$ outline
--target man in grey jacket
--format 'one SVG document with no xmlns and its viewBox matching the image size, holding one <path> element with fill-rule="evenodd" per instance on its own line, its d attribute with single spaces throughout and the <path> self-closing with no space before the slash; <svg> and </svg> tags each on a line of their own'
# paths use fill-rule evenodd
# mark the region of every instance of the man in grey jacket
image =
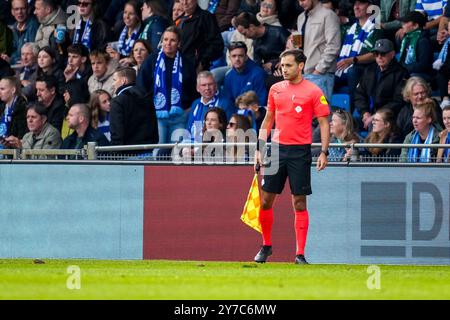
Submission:
<svg viewBox="0 0 450 320">
<path fill-rule="evenodd" d="M 36 0 L 34 13 L 39 21 L 40 25 L 37 31 L 35 41 L 41 49 L 46 46 L 51 46 L 50 39 L 53 34 L 60 44 L 65 40 L 63 39 L 59 39 L 54 33 L 58 26 L 65 30 L 66 28 L 67 14 L 57 5 L 57 1 L 53 0 Z"/>
<path fill-rule="evenodd" d="M 322 6 L 319 0 L 298 0 L 300 5 L 305 11 L 299 15 L 297 23 L 298 30 L 302 36 L 302 47 L 307 58 L 304 70 L 304 78 L 318 85 L 324 93 L 329 102 L 333 91 L 334 81 L 334 73 L 336 70 L 336 63 L 339 53 L 341 45 L 340 23 L 338 17 L 333 11 Z"/>
</svg>

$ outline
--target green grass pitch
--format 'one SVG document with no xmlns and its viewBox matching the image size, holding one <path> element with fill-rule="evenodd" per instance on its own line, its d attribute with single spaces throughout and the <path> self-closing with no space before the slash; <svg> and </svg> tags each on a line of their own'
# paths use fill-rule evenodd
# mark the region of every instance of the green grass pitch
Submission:
<svg viewBox="0 0 450 320">
<path fill-rule="evenodd" d="M 43 260 L 45 263 L 37 263 L 32 259 L 2 259 L 0 263 L 0 299 L 159 299 L 163 300 L 194 299 L 212 300 L 229 299 L 259 299 L 270 300 L 285 299 L 289 300 L 308 299 L 450 299 L 450 266 L 394 266 L 380 265 L 380 289 L 368 289 L 367 283 L 370 276 L 367 265 L 317 265 L 299 266 L 289 263 L 270 263 L 258 265 L 253 263 L 177 261 L 116 261 L 82 260 Z M 78 266 L 80 271 L 80 289 L 70 289 L 75 275 L 68 266 Z"/>
</svg>

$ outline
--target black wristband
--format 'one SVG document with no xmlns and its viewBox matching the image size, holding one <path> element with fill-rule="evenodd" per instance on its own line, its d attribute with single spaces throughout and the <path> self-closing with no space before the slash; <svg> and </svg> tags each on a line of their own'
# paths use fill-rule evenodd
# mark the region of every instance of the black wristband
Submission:
<svg viewBox="0 0 450 320">
<path fill-rule="evenodd" d="M 327 157 L 329 155 L 329 151 L 327 150 L 323 150 L 322 148 L 321 153 L 324 153 Z"/>
<path fill-rule="evenodd" d="M 258 139 L 256 147 L 256 150 L 259 151 L 263 150 L 265 147 L 266 141 L 265 141 L 262 139 Z"/>
</svg>

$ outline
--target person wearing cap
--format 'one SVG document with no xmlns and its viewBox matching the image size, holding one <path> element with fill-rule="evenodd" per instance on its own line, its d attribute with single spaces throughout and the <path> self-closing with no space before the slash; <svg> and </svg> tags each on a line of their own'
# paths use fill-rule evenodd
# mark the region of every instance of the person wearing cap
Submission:
<svg viewBox="0 0 450 320">
<path fill-rule="evenodd" d="M 420 76 L 429 82 L 431 79 L 431 68 L 433 61 L 433 52 L 430 40 L 427 33 L 422 30 L 427 21 L 425 16 L 421 13 L 417 11 L 414 11 L 407 14 L 406 16 L 402 18 L 402 28 L 405 34 L 405 35 L 401 43 L 399 61 L 408 71 L 413 76 Z"/>
<path fill-rule="evenodd" d="M 348 86 L 350 95 L 350 103 L 353 108 L 354 101 L 354 92 L 366 66 L 375 61 L 375 57 L 371 52 L 375 43 L 381 36 L 381 30 L 376 28 L 374 19 L 370 19 L 371 13 L 368 9 L 372 2 L 371 0 L 356 0 L 353 7 L 355 18 L 359 19 L 346 31 L 337 64 L 337 69 L 335 73 L 336 77 L 336 85 Z"/>
<path fill-rule="evenodd" d="M 403 85 L 408 76 L 407 70 L 400 65 L 395 58 L 395 51 L 393 43 L 387 39 L 380 39 L 376 41 L 372 52 L 375 57 L 376 63 L 368 66 L 365 71 L 356 89 L 355 96 L 355 106 L 361 116 L 362 123 L 358 121 L 366 130 L 371 123 L 373 114 L 382 107 L 390 109 L 396 117 L 402 108 L 403 102 L 402 91 Z"/>
</svg>

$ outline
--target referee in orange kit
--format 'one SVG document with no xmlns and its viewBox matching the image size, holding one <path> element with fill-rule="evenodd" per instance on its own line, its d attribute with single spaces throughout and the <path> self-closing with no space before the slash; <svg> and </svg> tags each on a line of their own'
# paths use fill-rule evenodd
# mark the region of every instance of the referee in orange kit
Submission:
<svg viewBox="0 0 450 320">
<path fill-rule="evenodd" d="M 261 207 L 259 217 L 262 229 L 263 245 L 255 257 L 255 262 L 264 263 L 272 253 L 272 246 L 271 237 L 273 221 L 273 204 L 277 194 L 281 194 L 288 176 L 295 213 L 296 253 L 295 264 L 308 264 L 305 258 L 304 250 L 306 242 L 309 220 L 306 197 L 311 194 L 311 165 L 312 121 L 315 116 L 318 120 L 320 128 L 322 149 L 317 162 L 317 171 L 323 170 L 328 164 L 329 127 L 328 116 L 330 112 L 329 106 L 323 93 L 319 87 L 302 77 L 302 71 L 305 64 L 306 58 L 302 50 L 298 49 L 284 51 L 280 56 L 281 60 L 281 66 L 284 80 L 273 85 L 269 91 L 268 104 L 268 109 L 260 130 L 255 157 L 255 171 L 263 162 L 263 152 L 268 135 L 275 122 L 275 129 L 272 138 L 272 145 L 277 143 L 279 152 L 278 160 L 272 160 L 272 166 L 278 164 L 278 171 L 271 175 L 264 175 L 262 182 L 262 188 Z M 272 159 L 277 158 L 272 151 Z"/>
</svg>

